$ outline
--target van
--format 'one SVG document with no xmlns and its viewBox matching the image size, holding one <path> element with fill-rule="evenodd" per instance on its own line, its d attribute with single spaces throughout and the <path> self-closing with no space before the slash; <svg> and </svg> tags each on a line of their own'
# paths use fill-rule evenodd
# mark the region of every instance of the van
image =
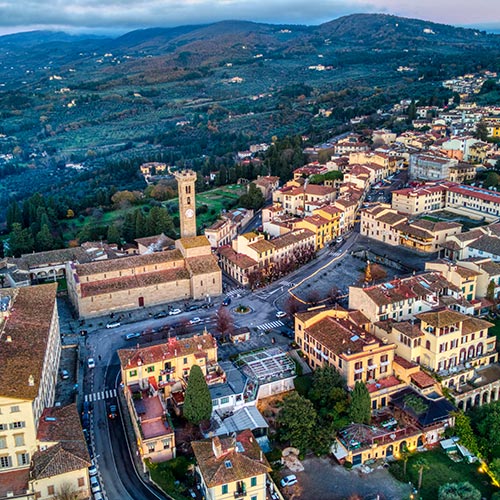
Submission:
<svg viewBox="0 0 500 500">
<path fill-rule="evenodd" d="M 293 474 L 291 474 L 281 479 L 280 484 L 283 487 L 288 487 L 293 485 L 297 483 L 297 479 L 295 475 Z"/>
</svg>

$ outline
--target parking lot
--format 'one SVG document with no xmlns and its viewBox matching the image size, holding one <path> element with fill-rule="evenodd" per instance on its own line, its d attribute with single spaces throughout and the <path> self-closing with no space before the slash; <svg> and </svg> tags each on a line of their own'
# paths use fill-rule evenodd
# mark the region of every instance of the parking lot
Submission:
<svg viewBox="0 0 500 500">
<path fill-rule="evenodd" d="M 334 462 L 333 459 L 327 458 L 307 457 L 302 463 L 305 471 L 295 473 L 298 480 L 295 499 L 306 500 L 334 500 L 357 499 L 401 500 L 409 497 L 411 490 L 409 485 L 395 480 L 385 468 L 378 468 L 367 474 L 363 473 L 357 469 L 348 470 Z M 292 473 L 286 469 L 281 472 L 283 476 Z M 289 492 L 293 494 L 294 490 Z"/>
</svg>

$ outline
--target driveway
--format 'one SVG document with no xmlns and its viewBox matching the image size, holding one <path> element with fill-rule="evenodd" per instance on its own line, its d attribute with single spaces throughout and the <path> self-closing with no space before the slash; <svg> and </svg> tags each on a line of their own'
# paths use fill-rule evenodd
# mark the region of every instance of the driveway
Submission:
<svg viewBox="0 0 500 500">
<path fill-rule="evenodd" d="M 368 474 L 362 473 L 356 469 L 348 470 L 337 464 L 332 459 L 312 457 L 302 461 L 304 472 L 295 473 L 298 479 L 300 494 L 294 497 L 295 500 L 340 500 L 377 498 L 377 494 L 380 500 L 401 500 L 409 497 L 411 490 L 409 486 L 394 479 L 387 470 L 382 468 L 374 470 Z M 289 474 L 287 468 L 282 475 Z"/>
</svg>

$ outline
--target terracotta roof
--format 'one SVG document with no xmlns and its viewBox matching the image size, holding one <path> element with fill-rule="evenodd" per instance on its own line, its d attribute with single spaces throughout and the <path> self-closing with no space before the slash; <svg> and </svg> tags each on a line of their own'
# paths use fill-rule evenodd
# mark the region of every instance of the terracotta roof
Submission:
<svg viewBox="0 0 500 500">
<path fill-rule="evenodd" d="M 211 273 L 217 273 L 221 271 L 218 264 L 217 259 L 213 254 L 200 257 L 194 257 L 186 259 L 186 265 L 188 269 L 192 275 L 201 275 Z"/>
<path fill-rule="evenodd" d="M 185 249 L 194 248 L 207 246 L 211 246 L 208 240 L 205 235 L 202 235 L 198 236 L 180 238 L 178 241 Z"/>
<path fill-rule="evenodd" d="M 76 247 L 74 248 L 70 248 L 47 251 L 28 254 L 24 254 L 18 259 L 14 259 L 16 263 L 18 263 L 19 267 L 33 268 L 45 265 L 51 265 L 73 261 L 81 263 L 90 262 L 90 257 L 84 249 L 80 247 Z"/>
<path fill-rule="evenodd" d="M 130 290 L 136 288 L 142 288 L 156 285 L 162 283 L 166 283 L 190 279 L 190 275 L 188 270 L 184 268 L 175 268 L 166 270 L 133 275 L 129 276 L 106 279 L 81 284 L 81 296 L 84 297 L 96 296 L 126 290 Z"/>
<path fill-rule="evenodd" d="M 208 488 L 243 480 L 270 472 L 271 468 L 266 458 L 250 430 L 245 430 L 237 435 L 233 445 L 233 438 L 215 438 L 202 441 L 195 441 L 191 443 L 201 474 Z M 221 454 L 217 457 L 214 452 L 214 446 L 220 445 Z"/>
<path fill-rule="evenodd" d="M 270 241 L 263 239 L 262 239 L 248 245 L 248 247 L 254 250 L 259 253 L 262 253 L 266 251 L 270 251 L 274 250 L 274 246 Z"/>
<path fill-rule="evenodd" d="M 307 194 L 319 196 L 326 196 L 331 194 L 335 192 L 335 188 L 327 186 L 318 185 L 312 184 L 308 184 L 305 189 L 305 193 Z"/>
<path fill-rule="evenodd" d="M 462 225 L 458 223 L 454 222 L 437 221 L 437 222 L 424 219 L 420 219 L 412 223 L 412 225 L 423 229 L 432 232 L 437 232 L 460 228 Z"/>
<path fill-rule="evenodd" d="M 91 464 L 90 459 L 85 441 L 76 441 L 72 442 L 59 443 L 44 450 L 35 452 L 32 458 L 31 474 L 31 478 L 38 480 L 88 468 Z"/>
<path fill-rule="evenodd" d="M 431 311 L 420 313 L 415 315 L 415 317 L 426 323 L 438 328 L 440 328 L 453 325 L 458 323 L 463 322 L 470 317 L 466 315 L 449 309 L 444 309 L 436 311 Z"/>
<path fill-rule="evenodd" d="M 416 372 L 411 374 L 410 375 L 410 379 L 419 387 L 423 389 L 425 388 L 432 387 L 434 386 L 436 382 L 431 376 L 424 372 L 420 370 Z"/>
<path fill-rule="evenodd" d="M 394 355 L 394 363 L 396 363 L 405 369 L 409 369 L 417 367 L 419 365 L 404 358 L 398 355 Z"/>
<path fill-rule="evenodd" d="M 402 322 L 397 322 L 393 323 L 392 328 L 404 334 L 410 338 L 416 338 L 424 336 L 424 333 L 420 329 L 420 322 L 417 322 L 417 324 L 413 324 L 409 321 L 404 321 Z"/>
<path fill-rule="evenodd" d="M 46 408 L 43 412 L 40 418 L 37 433 L 37 440 L 42 442 L 71 441 L 80 441 L 85 442 L 79 414 L 75 403 L 66 406 Z"/>
<path fill-rule="evenodd" d="M 207 349 L 216 348 L 216 344 L 215 340 L 211 334 L 207 333 L 186 338 L 178 339 L 176 337 L 170 338 L 168 342 L 152 346 L 118 350 L 118 355 L 123 369 L 130 369 L 142 365 L 147 365 L 155 363 L 159 361 L 182 357 Z"/>
<path fill-rule="evenodd" d="M 347 356 L 361 352 L 363 352 L 364 348 L 369 344 L 375 346 L 383 344 L 375 337 L 367 333 L 349 321 L 326 317 L 306 328 L 307 333 L 324 347 L 337 355 L 342 355 Z"/>
<path fill-rule="evenodd" d="M 483 330 L 487 330 L 495 325 L 490 322 L 480 319 L 481 318 L 468 317 L 462 324 L 462 335 L 465 335 Z"/>
<path fill-rule="evenodd" d="M 483 236 L 469 244 L 469 247 L 488 253 L 494 255 L 500 255 L 500 238 L 495 237 L 486 235 Z"/>
<path fill-rule="evenodd" d="M 323 217 L 319 215 L 312 215 L 304 218 L 303 221 L 311 224 L 316 227 L 320 227 L 326 224 L 328 224 L 329 221 Z"/>
<path fill-rule="evenodd" d="M 11 306 L 8 319 L 0 324 L 0 396 L 21 399 L 33 399 L 37 396 L 40 382 L 44 369 L 44 361 L 56 300 L 57 282 L 43 285 L 25 287 L 0 291 L 0 297 L 11 296 Z M 31 375 L 33 379 L 33 384 L 29 385 Z M 6 341 L 10 337 L 11 341 Z"/>
<path fill-rule="evenodd" d="M 258 265 L 258 262 L 248 256 L 244 254 L 236 253 L 229 244 L 228 246 L 223 246 L 218 248 L 218 253 L 241 269 L 247 269 Z"/>
<path fill-rule="evenodd" d="M 174 245 L 175 241 L 171 238 L 167 237 L 164 233 L 158 235 L 140 238 L 136 238 L 134 241 L 143 246 L 148 247 L 151 245 L 156 244 L 161 245 L 161 248 L 163 248 Z"/>
<path fill-rule="evenodd" d="M 12 492 L 14 495 L 13 499 L 18 496 L 22 498 L 26 498 L 26 492 L 29 488 L 30 471 L 28 467 L 20 470 L 14 470 L 0 473 L 0 498 L 8 498 L 7 494 Z"/>
<path fill-rule="evenodd" d="M 86 264 L 76 265 L 75 268 L 78 276 L 84 276 L 128 269 L 148 265 L 153 265 L 157 263 L 160 263 L 176 261 L 182 261 L 183 257 L 180 251 L 176 249 L 160 252 L 155 252 L 148 254 L 132 256 L 114 259 L 107 259 Z"/>
<path fill-rule="evenodd" d="M 300 243 L 300 242 L 314 237 L 314 233 L 307 229 L 300 229 L 289 232 L 270 241 L 276 249 L 280 249 Z"/>
</svg>

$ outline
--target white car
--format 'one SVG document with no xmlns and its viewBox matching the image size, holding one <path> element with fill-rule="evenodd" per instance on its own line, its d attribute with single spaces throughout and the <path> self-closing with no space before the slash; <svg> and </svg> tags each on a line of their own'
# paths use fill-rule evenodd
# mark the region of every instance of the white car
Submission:
<svg viewBox="0 0 500 500">
<path fill-rule="evenodd" d="M 182 311 L 179 309 L 178 308 L 170 310 L 168 314 L 171 315 L 176 315 L 181 314 Z"/>
<path fill-rule="evenodd" d="M 281 319 L 279 318 L 283 318 L 287 316 L 287 313 L 284 311 L 280 311 L 282 310 L 278 311 L 277 310 L 276 317 L 276 318 Z"/>
<path fill-rule="evenodd" d="M 88 469 L 90 478 L 96 476 L 98 472 L 96 467 L 93 463 Z"/>
<path fill-rule="evenodd" d="M 94 493 L 93 498 L 94 496 L 94 500 L 104 500 L 104 498 L 101 492 L 98 492 Z"/>
<path fill-rule="evenodd" d="M 199 317 L 195 317 L 193 318 L 188 322 L 192 325 L 196 324 L 201 322 L 201 319 Z"/>
<path fill-rule="evenodd" d="M 91 369 L 95 368 L 96 365 L 95 362 L 94 358 L 88 358 L 87 364 L 89 369 Z"/>
<path fill-rule="evenodd" d="M 286 487 L 291 486 L 297 483 L 297 477 L 293 474 L 291 474 L 281 479 L 280 484 L 282 487 Z"/>
<path fill-rule="evenodd" d="M 106 324 L 106 327 L 107 329 L 116 328 L 122 325 L 121 324 L 119 321 L 113 321 L 115 322 L 110 322 Z"/>
<path fill-rule="evenodd" d="M 96 493 L 101 491 L 101 487 L 98 479 L 97 476 L 91 476 L 90 479 L 92 493 Z"/>
</svg>

